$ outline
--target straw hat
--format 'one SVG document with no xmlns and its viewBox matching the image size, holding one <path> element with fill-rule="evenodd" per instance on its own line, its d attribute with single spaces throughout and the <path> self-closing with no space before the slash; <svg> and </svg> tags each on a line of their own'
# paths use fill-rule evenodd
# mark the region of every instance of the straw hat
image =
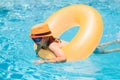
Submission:
<svg viewBox="0 0 120 80">
<path fill-rule="evenodd" d="M 31 28 L 31 32 L 30 36 L 31 38 L 35 38 L 44 37 L 51 36 L 51 32 L 49 28 L 48 24 L 42 23 L 44 24 L 38 24 L 34 26 Z"/>
</svg>

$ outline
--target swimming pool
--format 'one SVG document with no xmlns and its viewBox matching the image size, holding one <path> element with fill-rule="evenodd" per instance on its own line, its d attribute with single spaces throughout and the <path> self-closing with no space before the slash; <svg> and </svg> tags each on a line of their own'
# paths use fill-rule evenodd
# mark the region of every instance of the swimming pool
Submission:
<svg viewBox="0 0 120 80">
<path fill-rule="evenodd" d="M 28 0 L 30 1 L 23 0 L 19 1 L 15 0 L 1 0 L 0 5 L 0 80 L 119 80 L 120 78 L 120 64 L 119 60 L 120 52 L 116 52 L 108 54 L 93 54 L 88 58 L 85 60 L 73 62 L 63 63 L 59 63 L 55 64 L 53 63 L 49 63 L 37 65 L 32 63 L 33 60 L 38 59 L 40 58 L 36 57 L 35 53 L 33 49 L 33 42 L 29 37 L 30 30 L 33 25 L 44 22 L 49 16 L 59 9 L 72 4 L 86 4 L 92 6 L 98 10 L 101 14 L 103 18 L 104 24 L 104 30 L 102 38 L 100 43 L 108 41 L 115 39 L 120 38 L 120 22 L 119 24 L 120 18 L 120 1 L 118 0 L 89 0 L 70 0 L 72 1 L 64 0 L 53 0 L 51 3 L 51 0 Z M 68 41 L 73 37 L 75 32 L 77 31 L 77 27 L 72 30 L 73 31 L 69 30 L 60 38 L 62 38 Z M 119 44 L 115 44 L 107 48 L 118 47 L 119 47 Z M 68 37 L 67 34 L 71 34 L 73 36 Z"/>
</svg>

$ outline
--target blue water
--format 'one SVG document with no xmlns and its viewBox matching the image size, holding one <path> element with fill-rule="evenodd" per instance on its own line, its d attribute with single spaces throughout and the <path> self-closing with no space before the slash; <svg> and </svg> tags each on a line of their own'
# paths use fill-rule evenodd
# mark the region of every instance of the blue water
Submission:
<svg viewBox="0 0 120 80">
<path fill-rule="evenodd" d="M 116 52 L 107 54 L 93 54 L 85 60 L 72 62 L 62 63 L 49 63 L 41 64 L 37 65 L 32 63 L 33 60 L 39 59 L 39 57 L 36 57 L 35 53 L 33 49 L 33 42 L 29 37 L 30 30 L 33 25 L 44 22 L 48 17 L 58 10 L 66 6 L 73 4 L 85 4 L 91 6 L 95 8 L 99 11 L 102 16 L 104 23 L 104 30 L 103 35 L 100 42 L 101 43 L 119 38 L 120 38 L 120 4 L 120 0 L 52 0 L 54 1 L 48 0 L 19 0 L 21 1 L 15 0 L 0 0 L 0 80 L 120 80 L 120 52 Z M 76 34 L 73 34 L 77 31 L 78 27 L 75 28 L 67 31 L 61 38 L 66 39 L 64 40 L 70 41 L 73 36 Z M 111 46 L 107 48 L 110 48 L 119 47 L 119 44 L 116 44 Z M 68 37 L 67 34 L 72 35 Z"/>
</svg>

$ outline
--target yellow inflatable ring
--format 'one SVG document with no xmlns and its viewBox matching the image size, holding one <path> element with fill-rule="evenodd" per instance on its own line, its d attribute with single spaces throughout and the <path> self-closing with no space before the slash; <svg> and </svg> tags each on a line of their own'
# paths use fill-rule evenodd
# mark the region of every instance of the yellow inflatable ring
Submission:
<svg viewBox="0 0 120 80">
<path fill-rule="evenodd" d="M 70 42 L 70 43 L 62 48 L 67 58 L 67 61 L 81 60 L 87 58 L 94 50 L 97 46 L 99 42 L 102 35 L 103 29 L 103 24 L 101 16 L 95 9 L 89 6 L 81 4 L 77 4 L 73 5 L 63 8 L 55 13 L 46 20 L 45 23 L 49 24 L 51 30 L 54 37 L 58 37 L 66 30 L 72 27 L 77 26 L 79 25 L 80 27 L 77 34 L 76 35 Z M 44 51 L 40 50 L 42 51 L 38 54 L 43 58 L 47 58 L 50 59 L 56 57 L 48 51 L 42 50 Z"/>
</svg>

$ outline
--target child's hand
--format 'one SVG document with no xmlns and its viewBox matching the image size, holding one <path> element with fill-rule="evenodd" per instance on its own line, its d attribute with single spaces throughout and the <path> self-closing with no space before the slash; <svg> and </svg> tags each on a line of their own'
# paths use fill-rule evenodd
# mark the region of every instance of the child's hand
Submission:
<svg viewBox="0 0 120 80">
<path fill-rule="evenodd" d="M 39 64 L 44 63 L 46 62 L 43 60 L 35 60 L 33 63 Z"/>
</svg>

